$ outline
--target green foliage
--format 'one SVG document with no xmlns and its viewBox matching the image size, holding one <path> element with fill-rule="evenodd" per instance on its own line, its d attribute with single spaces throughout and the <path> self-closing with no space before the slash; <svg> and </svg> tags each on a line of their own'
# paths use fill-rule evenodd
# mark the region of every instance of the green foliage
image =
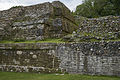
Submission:
<svg viewBox="0 0 120 80">
<path fill-rule="evenodd" d="M 72 74 L 59 75 L 51 74 L 43 74 L 29 73 L 22 73 L 8 72 L 0 72 L 0 80 L 120 80 L 120 77 L 116 77 L 110 76 L 112 77 L 108 76 L 92 76 L 86 75 Z"/>
<path fill-rule="evenodd" d="M 77 6 L 76 10 L 74 14 L 77 15 L 86 17 L 91 18 L 99 17 L 104 16 L 113 15 L 117 16 L 115 15 L 120 15 L 120 7 L 119 3 L 120 5 L 120 0 L 84 0 L 82 4 L 78 6 Z"/>
<path fill-rule="evenodd" d="M 20 8 L 23 6 L 14 6 L 9 9 Z"/>
<path fill-rule="evenodd" d="M 63 43 L 65 42 L 60 39 L 46 39 L 37 41 L 35 40 L 30 40 L 26 41 L 23 39 L 17 39 L 13 41 L 0 41 L 0 43 Z"/>
</svg>

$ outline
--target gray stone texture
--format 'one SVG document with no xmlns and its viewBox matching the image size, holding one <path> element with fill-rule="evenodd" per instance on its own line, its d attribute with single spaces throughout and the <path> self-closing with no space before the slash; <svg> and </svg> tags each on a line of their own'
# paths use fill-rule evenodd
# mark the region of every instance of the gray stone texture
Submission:
<svg viewBox="0 0 120 80">
<path fill-rule="evenodd" d="M 94 40 L 109 40 L 120 39 L 120 16 L 109 16 L 97 18 L 86 18 L 78 16 L 74 17 L 76 18 L 76 20 L 79 25 L 79 29 L 77 29 L 75 33 L 74 32 L 71 36 L 69 35 L 64 37 L 64 40 L 71 41 L 79 42 L 80 40 L 80 42 L 83 41 L 88 41 L 93 39 Z"/>
<path fill-rule="evenodd" d="M 81 17 L 76 17 L 77 20 L 80 24 L 80 29 L 81 27 L 80 31 L 83 32 L 89 32 L 102 34 L 105 33 L 116 32 L 120 31 L 120 16 L 105 16 L 107 17 L 93 18 L 86 18 L 81 21 L 81 19 L 80 21 Z"/>
<path fill-rule="evenodd" d="M 47 2 L 42 4 L 33 5 L 31 6 L 21 7 L 23 6 L 14 7 L 8 10 L 0 11 L 0 38 L 1 40 L 8 39 L 14 40 L 15 39 L 34 40 L 40 40 L 46 38 L 60 38 L 65 35 L 69 33 L 72 33 L 73 30 L 77 29 L 77 26 L 75 22 L 74 18 L 71 13 L 69 9 L 62 3 L 58 1 L 55 1 L 51 3 Z"/>
<path fill-rule="evenodd" d="M 24 43 L 6 44 L 0 44 L 0 71 L 4 71 L 25 72 L 47 73 L 65 72 L 72 73 L 84 74 L 95 75 L 107 75 L 120 76 L 120 42 L 97 42 L 89 43 L 86 42 L 82 43 L 58 43 L 60 44 L 54 43 L 30 43 L 28 44 Z"/>
</svg>

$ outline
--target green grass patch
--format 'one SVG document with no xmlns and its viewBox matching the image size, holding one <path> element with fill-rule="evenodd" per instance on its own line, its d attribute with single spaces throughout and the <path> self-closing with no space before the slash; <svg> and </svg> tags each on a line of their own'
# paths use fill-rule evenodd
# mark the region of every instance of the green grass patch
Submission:
<svg viewBox="0 0 120 80">
<path fill-rule="evenodd" d="M 106 76 L 92 76 L 86 75 L 72 74 L 59 75 L 53 74 L 43 74 L 29 73 L 22 73 L 8 72 L 0 72 L 0 80 L 120 80 L 120 77 Z"/>
<path fill-rule="evenodd" d="M 6 40 L 0 41 L 0 43 L 75 43 L 73 42 L 64 41 L 61 39 L 47 39 L 39 41 L 34 40 L 24 41 L 8 41 Z M 82 40 L 78 42 L 101 42 L 102 40 L 91 39 L 89 40 Z M 109 42 L 120 41 L 120 39 L 115 39 L 117 40 L 104 40 L 104 42 Z M 78 37 L 78 39 L 79 39 L 79 38 Z M 76 42 L 76 41 L 75 40 L 75 42 Z"/>
<path fill-rule="evenodd" d="M 104 41 L 104 42 L 117 42 L 117 41 L 120 41 L 120 39 L 114 39 L 114 40 L 96 40 L 96 39 L 90 39 L 88 42 L 103 42 Z M 87 41 L 86 42 L 87 42 Z"/>
<path fill-rule="evenodd" d="M 81 40 L 78 42 L 115 42 L 120 41 L 120 39 L 112 40 L 101 40 L 92 39 L 88 40 Z"/>
<path fill-rule="evenodd" d="M 24 41 L 0 41 L 0 43 L 63 43 L 65 42 L 60 39 L 46 39 L 44 40 L 38 41 L 34 40 Z"/>
</svg>

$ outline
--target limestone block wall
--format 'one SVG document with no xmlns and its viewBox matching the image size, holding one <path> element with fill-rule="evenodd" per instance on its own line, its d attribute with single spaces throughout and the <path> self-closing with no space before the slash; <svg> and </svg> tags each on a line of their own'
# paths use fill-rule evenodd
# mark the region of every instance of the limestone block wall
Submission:
<svg viewBox="0 0 120 80">
<path fill-rule="evenodd" d="M 0 70 L 5 71 L 23 72 L 29 72 L 46 73 L 52 73 L 59 72 L 59 66 L 60 60 L 55 56 L 54 55 L 55 54 L 54 52 L 55 46 L 55 44 L 1 44 L 0 57 Z M 6 45 L 6 49 L 5 47 Z M 51 54 L 53 53 L 54 53 L 54 54 Z"/>
<path fill-rule="evenodd" d="M 60 66 L 63 68 L 65 68 L 67 72 L 72 73 L 88 74 L 93 75 L 115 75 L 119 76 L 120 74 L 120 61 L 119 63 L 120 57 L 120 52 L 119 48 L 120 46 L 119 42 L 102 43 L 99 43 L 96 42 L 92 43 L 85 43 L 71 44 L 58 48 L 58 55 L 62 56 L 60 57 L 62 61 L 61 62 Z M 69 46 L 71 47 L 66 47 Z"/>
<path fill-rule="evenodd" d="M 93 75 L 109 75 L 120 76 L 120 42 L 103 42 L 105 43 L 99 42 L 88 43 L 84 42 L 86 43 L 58 43 L 60 44 L 54 43 L 32 43 L 28 44 L 24 43 L 8 44 L 0 44 L 0 71 L 4 71 L 25 72 L 47 73 L 65 72 L 72 73 L 86 74 Z"/>
</svg>

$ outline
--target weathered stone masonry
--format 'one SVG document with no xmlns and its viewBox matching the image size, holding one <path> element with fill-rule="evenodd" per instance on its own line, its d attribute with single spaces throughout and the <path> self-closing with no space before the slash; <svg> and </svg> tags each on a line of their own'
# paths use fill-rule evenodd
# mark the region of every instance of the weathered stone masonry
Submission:
<svg viewBox="0 0 120 80">
<path fill-rule="evenodd" d="M 43 73 L 47 73 L 64 72 L 65 71 L 69 73 L 89 74 L 92 75 L 111 75 L 120 76 L 120 42 L 97 42 L 89 43 L 83 42 L 85 43 L 58 43 L 60 44 L 54 43 L 33 43 L 28 44 L 24 43 L 8 44 L 0 44 L 0 70 L 3 71 L 25 72 L 32 72 Z"/>
<path fill-rule="evenodd" d="M 73 33 L 71 32 L 77 29 L 77 24 L 76 26 L 75 20 L 70 11 L 64 4 L 58 1 L 55 1 L 51 3 L 47 2 L 42 4 L 33 5 L 31 6 L 21 7 L 23 6 L 15 7 L 14 7 L 8 10 L 2 11 L 0 11 L 0 40 L 9 40 L 7 39 L 14 40 L 18 39 L 31 40 L 39 40 L 47 38 L 60 38 L 69 33 Z"/>
</svg>

